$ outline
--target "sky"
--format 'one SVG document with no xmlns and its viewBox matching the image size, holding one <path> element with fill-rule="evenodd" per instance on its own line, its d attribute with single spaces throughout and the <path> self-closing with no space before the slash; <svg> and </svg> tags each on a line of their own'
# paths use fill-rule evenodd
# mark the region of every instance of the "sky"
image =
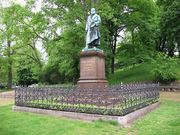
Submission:
<svg viewBox="0 0 180 135">
<path fill-rule="evenodd" d="M 14 0 L 12 1 L 19 3 L 17 4 L 25 5 L 26 4 L 26 0 Z"/>
<path fill-rule="evenodd" d="M 10 3 L 13 2 L 21 5 L 24 6 L 26 5 L 26 1 L 29 1 L 27 0 L 0 0 L 0 5 L 4 7 L 6 7 L 10 6 Z M 34 9 L 33 8 L 33 12 L 39 12 L 41 10 L 42 4 L 41 4 L 43 0 L 36 0 L 35 5 L 36 5 Z"/>
<path fill-rule="evenodd" d="M 26 4 L 26 0 L 1 0 L 0 3 L 1 6 L 5 7 L 10 6 L 10 3 L 13 2 L 17 3 L 18 4 L 25 5 Z"/>
</svg>

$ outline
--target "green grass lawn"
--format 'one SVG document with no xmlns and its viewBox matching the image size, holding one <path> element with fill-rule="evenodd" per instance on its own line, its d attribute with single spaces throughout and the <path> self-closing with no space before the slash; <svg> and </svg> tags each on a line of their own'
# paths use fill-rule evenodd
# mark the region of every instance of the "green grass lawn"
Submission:
<svg viewBox="0 0 180 135">
<path fill-rule="evenodd" d="M 139 135 L 180 135 L 180 102 L 170 101 L 165 100 L 161 102 L 161 107 L 148 115 L 143 119 L 139 120 L 132 126 L 131 131 L 136 133 Z"/>
<path fill-rule="evenodd" d="M 103 122 L 99 121 L 95 122 L 85 122 L 78 120 L 74 120 L 65 118 L 61 118 L 43 115 L 34 114 L 28 113 L 16 112 L 12 112 L 11 107 L 12 106 L 2 106 L 4 107 L 0 107 L 0 119 L 1 123 L 0 128 L 0 134 L 3 135 L 110 135 L 108 134 L 118 135 L 118 131 L 119 132 L 121 127 L 117 126 L 116 123 L 110 122 Z"/>
<path fill-rule="evenodd" d="M 142 63 L 144 64 L 135 65 L 137 66 L 121 69 L 116 70 L 114 75 L 110 75 L 108 80 L 109 84 L 113 85 L 114 84 L 120 84 L 121 82 L 125 83 L 134 82 L 147 81 L 145 82 L 149 81 L 153 81 L 154 79 L 153 72 L 152 74 L 152 69 L 156 68 L 155 67 L 152 63 Z M 180 80 L 180 65 L 179 63 L 177 67 L 174 67 L 174 71 L 178 74 L 176 75 L 178 80 Z"/>
<path fill-rule="evenodd" d="M 180 108 L 179 95 L 172 96 L 167 93 L 167 97 L 161 100 L 161 107 L 145 116 L 144 118 L 140 119 L 133 124 L 130 128 L 124 128 L 121 126 L 117 125 L 117 123 L 112 121 L 108 122 L 103 121 L 87 122 L 76 120 L 58 117 L 43 115 L 29 113 L 19 112 L 12 112 L 12 105 L 0 106 L 0 135 L 176 135 L 180 134 Z"/>
</svg>

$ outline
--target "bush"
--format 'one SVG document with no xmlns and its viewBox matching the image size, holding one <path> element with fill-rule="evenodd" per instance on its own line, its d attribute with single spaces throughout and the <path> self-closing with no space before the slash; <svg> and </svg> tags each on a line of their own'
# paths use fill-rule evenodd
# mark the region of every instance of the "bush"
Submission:
<svg viewBox="0 0 180 135">
<path fill-rule="evenodd" d="M 3 83 L 0 83 L 0 89 L 3 89 L 7 88 L 7 84 Z"/>
<path fill-rule="evenodd" d="M 53 84 L 64 83 L 65 76 L 63 74 L 59 73 L 58 64 L 54 64 L 56 65 L 46 65 L 43 70 L 40 76 L 40 79 L 41 83 L 49 84 Z"/>
<path fill-rule="evenodd" d="M 19 67 L 18 71 L 17 69 L 17 74 L 18 80 L 17 80 L 19 85 L 24 86 L 28 86 L 32 84 L 38 83 L 38 80 L 35 78 L 37 78 L 34 74 L 31 68 L 31 66 L 24 65 L 24 66 Z"/>
<path fill-rule="evenodd" d="M 167 57 L 163 55 L 159 55 L 158 58 L 152 63 L 156 66 L 155 67 L 152 72 L 153 72 L 153 73 L 155 77 L 155 81 L 157 81 L 161 83 L 167 84 L 171 82 L 176 80 L 177 79 L 176 74 L 175 70 L 174 72 L 174 67 L 177 66 L 177 61 L 175 59 L 171 58 L 167 58 Z"/>
</svg>

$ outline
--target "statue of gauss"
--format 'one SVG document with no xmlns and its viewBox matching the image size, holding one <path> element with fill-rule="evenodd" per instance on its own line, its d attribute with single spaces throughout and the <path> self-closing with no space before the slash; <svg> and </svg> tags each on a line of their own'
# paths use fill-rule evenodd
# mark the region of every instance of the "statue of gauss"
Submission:
<svg viewBox="0 0 180 135">
<path fill-rule="evenodd" d="M 91 8 L 90 14 L 87 19 L 86 26 L 85 31 L 86 29 L 86 48 L 85 46 L 84 50 L 90 48 L 95 48 L 95 49 L 100 47 L 100 37 L 99 26 L 101 22 L 101 19 L 99 15 L 95 13 L 97 12 L 96 11 L 95 8 Z"/>
</svg>

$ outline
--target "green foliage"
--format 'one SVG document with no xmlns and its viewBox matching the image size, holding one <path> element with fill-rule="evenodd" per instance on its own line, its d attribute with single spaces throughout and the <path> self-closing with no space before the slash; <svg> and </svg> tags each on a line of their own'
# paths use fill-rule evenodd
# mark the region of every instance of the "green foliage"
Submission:
<svg viewBox="0 0 180 135">
<path fill-rule="evenodd" d="M 6 58 L 0 57 L 0 83 L 6 83 L 7 81 L 7 62 Z"/>
<path fill-rule="evenodd" d="M 7 88 L 7 84 L 3 83 L 0 83 L 0 89 L 6 89 Z"/>
<path fill-rule="evenodd" d="M 0 8 L 0 24 L 5 25 L 5 29 L 0 29 L 0 36 L 2 37 L 0 40 L 0 55 L 4 55 L 2 59 L 0 56 L 0 82 L 7 82 L 10 78 L 8 75 L 9 65 L 12 69 L 13 81 L 17 82 L 17 72 L 20 61 L 26 59 L 30 60 L 32 64 L 31 68 L 36 77 L 36 79 L 43 83 L 53 84 L 62 83 L 77 82 L 79 75 L 79 53 L 85 46 L 85 24 L 88 12 L 92 6 L 96 8 L 99 15 L 101 16 L 102 22 L 100 29 L 101 33 L 101 47 L 104 51 L 106 56 L 106 75 L 109 76 L 110 68 L 112 73 L 116 63 L 117 67 L 123 66 L 126 67 L 146 62 L 150 63 L 155 58 L 156 50 L 168 52 L 168 53 L 172 55 L 176 45 L 179 49 L 179 11 L 179 0 L 173 0 L 167 1 L 163 0 L 159 0 L 155 3 L 154 0 L 104 0 L 94 1 L 90 0 L 82 1 L 76 1 L 56 0 L 42 1 L 42 9 L 38 12 L 33 12 L 31 8 L 35 5 L 35 0 L 26 2 L 28 3 L 24 6 L 12 4 L 10 7 Z M 47 62 L 43 61 L 41 52 L 37 49 L 40 41 L 41 42 L 48 56 Z M 9 45 L 2 49 L 2 43 L 8 41 Z M 163 42 L 165 45 L 160 41 L 164 38 Z M 56 30 L 61 31 L 59 34 Z M 160 67 L 158 71 L 162 71 Z"/>
<path fill-rule="evenodd" d="M 148 62 L 152 61 L 154 53 L 152 50 L 148 50 L 145 45 L 139 44 L 135 44 L 121 43 L 120 47 L 116 50 L 118 50 L 117 59 L 117 61 L 118 65 L 122 65 L 127 67 L 131 65 L 134 65 L 139 63 Z"/>
<path fill-rule="evenodd" d="M 75 25 L 74 24 L 73 29 L 66 29 L 62 35 L 62 40 L 60 41 L 52 41 L 47 44 L 48 47 L 49 57 L 47 65 L 45 65 L 45 70 L 43 71 L 51 76 L 49 79 L 53 76 L 53 77 L 56 81 L 52 82 L 54 81 L 47 80 L 50 84 L 57 83 L 72 82 L 76 82 L 79 77 L 79 53 L 81 50 L 83 46 L 82 46 L 84 43 L 84 39 L 82 30 L 82 25 Z"/>
<path fill-rule="evenodd" d="M 37 47 L 36 42 L 42 38 L 40 35 L 44 31 L 46 26 L 47 26 L 48 20 L 44 18 L 43 14 L 37 13 L 33 13 L 30 8 L 32 3 L 30 5 L 30 3 L 25 6 L 24 7 L 17 4 L 12 4 L 11 6 L 5 7 L 1 9 L 0 19 L 0 23 L 3 27 L 0 28 L 0 34 L 2 38 L 0 38 L 0 42 L 2 43 L 3 47 L 2 49 L 0 46 L 0 53 L 3 57 L 2 58 L 3 61 L 0 61 L 0 69 L 1 67 L 0 76 L 0 81 L 5 82 L 11 82 L 12 78 L 11 76 L 13 76 L 13 83 L 17 83 L 17 72 L 18 68 L 16 67 L 21 64 L 19 62 L 25 60 L 23 59 L 27 59 L 27 61 L 31 61 L 31 63 L 34 67 L 32 69 L 37 71 L 31 71 L 36 73 L 40 71 L 39 68 L 41 68 L 43 64 L 40 53 L 37 49 Z M 36 80 L 38 80 L 37 77 Z"/>
<path fill-rule="evenodd" d="M 173 76 L 174 74 L 176 79 L 177 77 L 177 80 L 180 80 L 180 63 L 177 58 L 175 59 L 171 59 L 167 60 L 168 58 L 160 58 L 156 60 L 153 61 L 155 62 L 147 62 L 139 64 L 133 65 L 135 66 L 121 67 L 120 69 L 116 70 L 114 75 L 110 75 L 108 78 L 108 81 L 110 85 L 119 84 L 122 82 L 124 83 L 139 82 L 145 82 L 150 81 L 148 82 L 157 81 L 155 75 L 153 71 L 158 70 L 163 73 L 164 71 L 168 72 L 166 71 L 171 70 L 166 74 L 172 73 L 173 71 Z M 158 66 L 163 67 L 166 65 L 170 67 L 166 67 L 165 70 L 161 68 L 160 70 L 158 67 Z M 162 55 L 160 56 L 162 57 Z M 167 63 L 168 61 L 168 65 Z M 157 77 L 159 77 L 158 75 Z M 171 69 L 168 69 L 169 68 Z"/>
<path fill-rule="evenodd" d="M 158 0 L 157 3 L 159 6 L 161 10 L 161 12 L 160 17 L 161 15 L 160 24 L 160 29 L 158 38 L 158 42 L 157 46 L 159 51 L 166 52 L 167 52 L 169 56 L 173 57 L 174 55 L 174 51 L 180 50 L 180 14 L 179 10 L 180 8 L 180 1 L 178 0 Z"/>
<path fill-rule="evenodd" d="M 51 84 L 65 83 L 64 80 L 65 79 L 64 75 L 60 73 L 58 67 L 58 63 L 54 64 L 51 64 L 47 63 L 49 64 L 45 66 L 40 76 L 40 80 L 42 83 Z"/>
<path fill-rule="evenodd" d="M 36 75 L 34 74 L 32 69 L 32 65 L 29 64 L 29 61 L 28 63 L 24 61 L 20 61 L 20 64 L 17 70 L 17 81 L 18 85 L 24 86 L 28 86 L 32 84 L 36 83 L 38 82 L 37 78 L 38 79 Z"/>
<path fill-rule="evenodd" d="M 156 66 L 155 67 L 152 72 L 153 72 L 154 76 L 155 76 L 155 80 L 162 83 L 168 83 L 173 81 L 177 79 L 176 73 L 174 69 L 174 67 L 175 67 L 179 66 L 177 64 L 177 60 L 172 58 L 167 58 L 167 56 L 165 55 L 161 55 L 159 56 L 158 56 L 157 60 L 156 60 L 152 63 Z"/>
<path fill-rule="evenodd" d="M 155 46 L 155 42 L 156 33 L 155 33 L 158 26 L 158 15 L 159 11 L 157 5 L 152 1 L 143 0 L 139 0 L 133 1 L 135 0 L 130 0 L 127 5 L 129 9 L 126 9 L 130 11 L 127 11 L 123 16 L 123 21 L 125 25 L 127 25 L 124 37 L 120 44 L 119 45 L 116 53 L 117 57 L 117 63 L 121 65 L 128 65 L 126 66 L 137 64 L 139 63 L 151 61 L 154 56 Z"/>
<path fill-rule="evenodd" d="M 144 63 L 133 65 L 135 66 L 130 66 L 119 69 L 115 71 L 115 74 L 109 76 L 108 81 L 110 85 L 120 84 L 121 82 L 123 83 L 140 82 L 149 81 L 153 81 L 154 79 L 154 77 L 151 71 L 152 71 L 153 68 L 154 70 L 154 65 L 150 62 L 146 62 L 148 63 Z"/>
</svg>

